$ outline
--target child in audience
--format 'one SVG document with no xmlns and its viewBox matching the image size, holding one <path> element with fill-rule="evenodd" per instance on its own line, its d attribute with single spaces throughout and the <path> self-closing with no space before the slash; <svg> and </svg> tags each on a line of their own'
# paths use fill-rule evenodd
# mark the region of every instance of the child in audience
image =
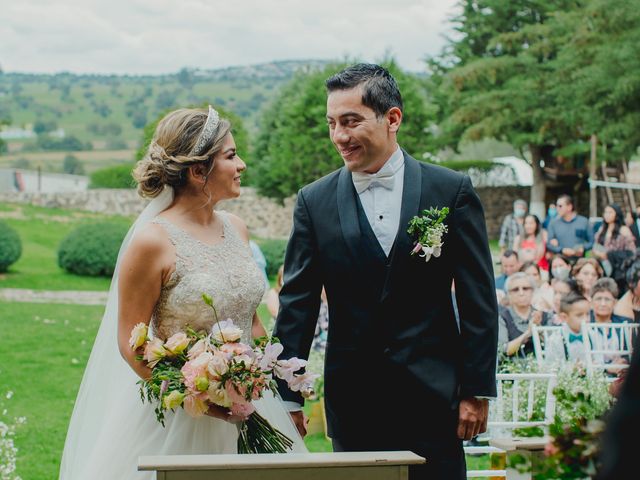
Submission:
<svg viewBox="0 0 640 480">
<path fill-rule="evenodd" d="M 560 304 L 560 310 L 558 317 L 562 321 L 563 335 L 565 336 L 567 348 L 567 359 L 575 361 L 580 361 L 584 364 L 585 356 L 585 351 L 584 340 L 582 334 L 582 325 L 589 322 L 590 303 L 584 296 L 574 292 L 570 292 L 561 299 Z"/>
</svg>

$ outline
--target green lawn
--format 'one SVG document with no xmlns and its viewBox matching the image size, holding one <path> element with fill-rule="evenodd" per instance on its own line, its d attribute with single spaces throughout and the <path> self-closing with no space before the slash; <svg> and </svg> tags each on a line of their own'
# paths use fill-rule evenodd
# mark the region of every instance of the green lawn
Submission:
<svg viewBox="0 0 640 480">
<path fill-rule="evenodd" d="M 130 218 L 118 216 L 108 216 L 86 212 L 58 209 L 53 209 L 4 203 L 0 205 L 0 218 L 16 229 L 20 236 L 23 249 L 21 258 L 12 266 L 6 274 L 0 274 L 0 288 L 23 288 L 45 290 L 108 290 L 111 278 L 97 277 L 87 277 L 69 274 L 57 265 L 57 251 L 60 243 L 68 233 L 81 224 L 107 220 L 128 225 L 132 222 Z"/>
<path fill-rule="evenodd" d="M 16 443 L 18 450 L 17 473 L 24 479 L 52 479 L 56 478 L 68 422 L 82 375 L 102 313 L 103 307 L 6 303 L 0 303 L 0 342 L 3 360 L 0 366 L 0 397 L 11 416 L 25 416 L 27 422 L 17 430 Z M 14 392 L 11 399 L 5 400 L 6 392 Z"/>
</svg>

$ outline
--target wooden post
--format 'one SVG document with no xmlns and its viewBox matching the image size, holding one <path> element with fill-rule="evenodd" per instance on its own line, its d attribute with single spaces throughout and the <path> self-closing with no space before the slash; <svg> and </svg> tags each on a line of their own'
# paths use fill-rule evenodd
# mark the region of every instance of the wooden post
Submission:
<svg viewBox="0 0 640 480">
<path fill-rule="evenodd" d="M 597 136 L 592 133 L 591 140 L 590 170 L 589 177 L 590 175 L 590 180 L 595 181 L 596 179 L 596 173 L 597 169 L 596 165 L 597 159 Z M 595 185 L 591 184 L 590 187 L 590 192 L 589 215 L 592 218 L 597 217 L 597 193 Z"/>
</svg>

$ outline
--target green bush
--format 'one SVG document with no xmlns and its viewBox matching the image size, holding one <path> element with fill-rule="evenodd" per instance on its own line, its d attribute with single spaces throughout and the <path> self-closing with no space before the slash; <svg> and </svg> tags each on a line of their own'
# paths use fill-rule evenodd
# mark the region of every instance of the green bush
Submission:
<svg viewBox="0 0 640 480">
<path fill-rule="evenodd" d="M 266 270 L 269 277 L 276 275 L 279 268 L 284 262 L 284 258 L 287 240 L 277 239 L 268 239 L 257 242 L 261 249 L 265 257 L 267 264 Z"/>
<path fill-rule="evenodd" d="M 63 239 L 58 250 L 58 263 L 60 267 L 71 273 L 88 276 L 111 276 L 114 271 L 120 246 L 128 229 L 123 225 L 111 223 L 95 223 L 80 226 Z"/>
<path fill-rule="evenodd" d="M 22 247 L 20 238 L 17 232 L 5 222 L 0 221 L 0 272 L 6 272 L 9 266 L 16 262 L 20 258 L 22 251 Z"/>
<path fill-rule="evenodd" d="M 91 174 L 89 188 L 111 188 L 115 189 L 128 188 L 135 188 L 135 183 L 132 175 L 133 165 L 129 164 L 124 164 L 97 170 Z"/>
</svg>

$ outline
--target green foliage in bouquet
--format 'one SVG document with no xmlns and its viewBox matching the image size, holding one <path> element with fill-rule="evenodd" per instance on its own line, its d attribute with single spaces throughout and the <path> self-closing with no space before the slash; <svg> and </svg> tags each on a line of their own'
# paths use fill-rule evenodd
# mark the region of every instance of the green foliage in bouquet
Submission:
<svg viewBox="0 0 640 480">
<path fill-rule="evenodd" d="M 62 240 L 58 250 L 58 263 L 60 267 L 71 273 L 89 276 L 111 276 L 114 271 L 120 246 L 127 232 L 127 227 L 119 224 L 105 222 L 83 225 L 74 230 Z"/>
<path fill-rule="evenodd" d="M 20 238 L 17 232 L 5 222 L 0 221 L 0 272 L 6 272 L 8 268 L 20 258 L 22 251 L 22 246 Z"/>
<path fill-rule="evenodd" d="M 115 189 L 127 189 L 134 188 L 135 184 L 134 180 L 132 176 L 132 171 L 134 167 L 132 164 L 124 164 L 97 170 L 91 174 L 89 188 L 94 189 L 100 188 Z"/>
</svg>

